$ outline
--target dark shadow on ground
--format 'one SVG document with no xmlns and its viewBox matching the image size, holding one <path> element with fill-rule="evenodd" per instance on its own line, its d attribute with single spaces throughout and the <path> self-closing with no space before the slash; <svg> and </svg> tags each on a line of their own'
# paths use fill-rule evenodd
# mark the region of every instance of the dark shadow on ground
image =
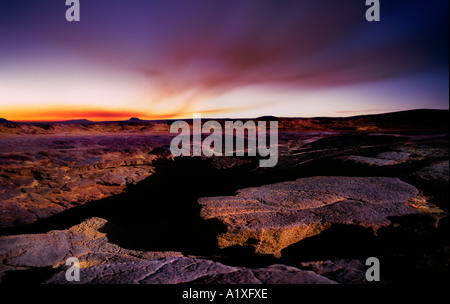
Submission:
<svg viewBox="0 0 450 304">
<path fill-rule="evenodd" d="M 342 152 L 331 155 L 317 153 L 313 159 L 305 164 L 266 169 L 258 168 L 258 159 L 252 159 L 247 163 L 228 169 L 216 169 L 212 159 L 203 159 L 198 157 L 178 158 L 174 160 L 161 159 L 153 164 L 157 172 L 135 185 L 129 186 L 124 193 L 76 207 L 26 226 L 1 229 L 0 235 L 32 233 L 43 233 L 53 230 L 67 229 L 91 217 L 104 218 L 118 229 L 105 229 L 109 241 L 127 249 L 155 251 L 180 251 L 184 254 L 208 257 L 231 265 L 252 266 L 263 266 L 278 262 L 295 265 L 300 261 L 341 258 L 355 258 L 364 260 L 369 256 L 378 256 L 385 259 L 388 269 L 414 269 L 414 276 L 407 272 L 403 277 L 418 278 L 422 273 L 419 267 L 409 267 L 421 259 L 415 253 L 417 243 L 421 245 L 420 257 L 435 254 L 445 256 L 445 249 L 442 245 L 442 238 L 448 237 L 448 224 L 444 221 L 437 233 L 440 237 L 432 236 L 431 243 L 423 243 L 415 237 L 389 230 L 376 237 L 370 229 L 350 226 L 337 226 L 317 236 L 304 240 L 285 249 L 282 258 L 278 260 L 270 256 L 256 255 L 251 247 L 233 247 L 221 250 L 217 248 L 217 234 L 225 232 L 226 227 L 217 220 L 203 220 L 200 216 L 200 207 L 197 202 L 200 197 L 232 195 L 239 189 L 296 179 L 302 177 L 323 175 L 358 176 L 396 176 L 434 194 L 443 193 L 438 199 L 443 205 L 447 204 L 448 192 L 446 185 L 427 184 L 422 181 L 410 177 L 411 173 L 435 160 L 426 160 L 386 167 L 378 167 L 361 164 L 349 165 L 333 157 L 352 154 L 370 155 L 388 150 L 391 145 L 398 145 L 401 140 L 393 139 L 388 141 L 384 138 L 353 135 L 347 138 L 342 136 L 316 143 L 310 149 L 320 150 L 335 147 L 339 142 Z M 387 275 L 398 281 L 397 272 L 392 273 Z M 440 271 L 436 271 L 436 278 L 443 278 Z M 361 147 L 361 142 L 365 145 L 374 144 L 369 148 Z M 402 244 L 399 249 L 395 249 L 395 244 Z M 407 222 L 414 226 L 415 221 Z"/>
<path fill-rule="evenodd" d="M 280 261 L 285 264 L 296 266 L 300 266 L 302 262 L 339 259 L 358 259 L 364 264 L 367 258 L 376 256 L 380 261 L 380 271 L 383 283 L 400 283 L 441 284 L 450 282 L 448 247 L 448 216 L 435 228 L 435 222 L 430 216 L 417 214 L 390 218 L 392 225 L 379 229 L 375 235 L 372 229 L 348 225 L 336 225 L 318 235 L 307 238 L 282 250 L 282 257 Z"/>
</svg>

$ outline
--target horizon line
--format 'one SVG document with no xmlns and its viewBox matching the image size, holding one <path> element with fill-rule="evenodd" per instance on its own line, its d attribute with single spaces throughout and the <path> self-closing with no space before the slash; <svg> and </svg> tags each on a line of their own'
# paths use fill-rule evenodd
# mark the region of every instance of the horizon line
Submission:
<svg viewBox="0 0 450 304">
<path fill-rule="evenodd" d="M 307 119 L 322 118 L 348 118 L 364 116 L 382 115 L 387 114 L 405 112 L 430 110 L 435 111 L 449 111 L 449 108 L 441 109 L 443 108 L 416 108 L 418 109 L 399 110 L 387 112 L 383 112 L 367 114 L 361 114 L 345 116 L 284 116 L 264 115 L 256 117 L 240 117 L 234 118 L 230 117 L 214 118 L 203 117 L 200 119 L 211 120 L 224 120 L 228 119 L 232 120 L 251 119 L 258 119 L 264 117 L 287 118 Z M 8 122 L 17 123 L 60 123 L 76 121 L 84 121 L 92 123 L 125 122 L 133 122 L 132 118 L 138 118 L 134 122 L 164 121 L 171 120 L 169 121 L 182 120 L 192 120 L 194 117 L 172 118 L 142 119 L 138 117 L 132 117 L 128 119 L 120 120 L 92 120 L 85 118 L 78 118 L 59 120 L 10 120 L 4 117 L 0 117 Z M 367 112 L 371 110 L 362 111 L 336 111 L 336 113 L 340 113 Z"/>
</svg>

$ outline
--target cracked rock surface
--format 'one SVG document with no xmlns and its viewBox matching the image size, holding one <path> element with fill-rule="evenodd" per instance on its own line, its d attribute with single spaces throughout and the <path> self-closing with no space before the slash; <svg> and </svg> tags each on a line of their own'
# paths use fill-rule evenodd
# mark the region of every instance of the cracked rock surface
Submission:
<svg viewBox="0 0 450 304">
<path fill-rule="evenodd" d="M 330 177 L 321 177 L 301 178 L 293 181 L 239 190 L 236 196 L 202 198 L 198 201 L 202 207 L 201 214 L 204 219 L 216 218 L 222 221 L 228 228 L 227 232 L 218 236 L 219 246 L 224 247 L 236 245 L 251 245 L 257 253 L 272 254 L 279 257 L 283 249 L 308 237 L 316 235 L 336 224 L 356 225 L 371 228 L 375 231 L 379 228 L 391 224 L 389 217 L 417 213 L 418 211 L 410 205 L 410 200 L 418 196 L 419 192 L 415 187 L 396 178 L 382 177 Z"/>
<path fill-rule="evenodd" d="M 259 157 L 172 157 L 168 145 L 175 134 L 169 134 L 170 121 L 150 122 L 138 121 L 98 123 L 86 122 L 43 124 L 17 123 L 0 120 L 0 279 L 2 284 L 29 283 L 65 283 L 66 260 L 73 256 L 80 260 L 81 283 L 169 284 L 176 283 L 222 284 L 235 283 L 266 284 L 289 283 L 300 284 L 309 283 L 372 284 L 365 279 L 367 257 L 378 257 L 381 263 L 381 283 L 448 283 L 448 226 L 448 111 L 420 111 L 350 118 L 275 118 L 279 124 L 278 164 L 272 168 L 259 167 Z"/>
<path fill-rule="evenodd" d="M 115 229 L 110 227 L 109 228 L 106 220 L 99 218 L 91 218 L 66 230 L 53 231 L 43 234 L 30 234 L 6 236 L 0 236 L 0 277 L 7 271 L 27 269 L 35 267 L 45 267 L 49 266 L 56 268 L 64 264 L 67 258 L 71 257 L 75 257 L 79 259 L 82 268 L 104 263 L 136 261 L 141 261 L 147 259 L 153 259 L 171 256 L 183 256 L 178 252 L 166 252 L 140 251 L 124 249 L 115 244 L 110 243 L 106 236 L 108 229 Z"/>
<path fill-rule="evenodd" d="M 153 174 L 153 161 L 159 157 L 151 152 L 169 141 L 168 137 L 161 136 L 145 137 L 141 135 L 123 136 L 109 134 L 105 136 L 92 135 L 88 136 L 30 136 L 23 138 L 8 137 L 4 138 L 0 137 L 0 228 L 28 224 L 61 212 L 67 209 L 96 200 L 118 194 L 124 191 L 128 185 L 135 184 Z"/>
<path fill-rule="evenodd" d="M 333 260 L 317 261 L 305 262 L 301 263 L 301 268 L 304 269 L 311 270 L 320 275 L 328 278 L 332 280 L 340 283 L 349 284 L 366 284 L 365 275 L 366 269 L 361 261 L 354 259 L 335 259 Z"/>
<path fill-rule="evenodd" d="M 121 263 L 113 263 L 95 266 L 85 269 L 81 269 L 79 284 L 177 284 L 181 283 L 236 284 L 337 284 L 334 281 L 310 271 L 301 270 L 297 268 L 283 265 L 273 265 L 266 268 L 257 268 L 233 267 L 209 260 L 183 257 L 167 258 L 156 260 Z M 45 282 L 47 284 L 66 284 L 65 272 L 60 272 Z"/>
<path fill-rule="evenodd" d="M 80 281 L 75 283 L 118 284 L 175 284 L 188 282 L 221 284 L 230 283 L 257 284 L 335 284 L 336 282 L 311 271 L 283 265 L 274 265 L 264 268 L 252 268 L 229 266 L 211 260 L 187 257 L 178 252 L 148 251 L 139 251 L 125 249 L 109 242 L 104 231 L 110 229 L 106 220 L 99 218 L 91 218 L 67 230 L 53 231 L 43 234 L 8 236 L 0 237 L 0 275 L 2 276 L 7 272 L 33 268 L 50 267 L 61 270 L 42 283 L 51 284 L 60 284 L 73 283 L 66 280 L 65 276 L 66 270 L 65 261 L 70 257 L 77 257 L 80 261 Z"/>
</svg>

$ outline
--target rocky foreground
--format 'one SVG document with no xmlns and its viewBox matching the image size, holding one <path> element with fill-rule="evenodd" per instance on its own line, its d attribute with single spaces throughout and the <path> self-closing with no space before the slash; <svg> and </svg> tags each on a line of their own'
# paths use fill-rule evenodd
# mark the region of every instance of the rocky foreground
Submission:
<svg viewBox="0 0 450 304">
<path fill-rule="evenodd" d="M 231 283 L 254 284 L 336 284 L 336 282 L 311 270 L 303 270 L 293 267 L 275 264 L 264 268 L 253 268 L 229 266 L 203 258 L 185 257 L 179 252 L 147 252 L 124 249 L 108 241 L 105 232 L 99 232 L 108 224 L 105 220 L 98 218 L 92 218 L 67 230 L 54 231 L 44 234 L 24 235 L 4 237 L 0 238 L 0 254 L 2 265 L 2 274 L 6 271 L 14 269 L 25 269 L 33 267 L 49 267 L 58 268 L 62 266 L 68 257 L 77 257 L 80 261 L 80 266 L 83 270 L 79 284 L 92 283 L 115 284 L 165 284 L 190 283 L 205 283 L 224 284 Z M 66 284 L 65 271 L 56 273 L 43 283 L 48 284 Z M 352 273 L 355 269 L 351 268 L 344 274 L 340 274 L 335 279 L 344 283 L 349 279 L 362 279 Z M 341 267 L 346 264 L 356 263 L 351 261 L 339 261 Z M 328 269 L 327 275 L 331 276 L 335 271 Z M 362 269 L 362 264 L 356 266 Z M 336 263 L 328 261 L 324 263 Z"/>
<path fill-rule="evenodd" d="M 0 124 L 0 276 L 2 283 L 22 282 L 54 284 L 72 283 L 65 280 L 66 260 L 70 257 L 79 258 L 81 269 L 81 283 L 171 284 L 176 283 L 220 284 L 227 283 L 274 284 L 367 284 L 365 259 L 372 256 L 379 258 L 383 266 L 381 283 L 448 282 L 448 210 L 449 163 L 448 158 L 448 123 L 434 114 L 420 123 L 410 123 L 418 112 L 393 115 L 360 117 L 348 119 L 278 119 L 280 124 L 278 165 L 273 168 L 258 168 L 258 159 L 249 157 L 173 158 L 168 148 L 173 135 L 168 133 L 168 122 L 79 123 L 39 125 L 4 122 Z"/>
<path fill-rule="evenodd" d="M 24 137 L 0 138 L 0 164 L 0 207 L 2 211 L 0 215 L 0 226 L 11 226 L 27 224 L 52 215 L 72 207 L 120 193 L 130 184 L 135 184 L 151 175 L 154 168 L 151 164 L 157 158 L 158 150 L 152 152 L 154 148 L 161 146 L 170 141 L 169 137 L 156 135 L 151 137 L 137 136 L 130 138 L 125 135 L 64 136 L 41 136 L 31 137 L 24 134 Z"/>
<path fill-rule="evenodd" d="M 206 219 L 217 218 L 227 225 L 229 231 L 219 236 L 218 246 L 224 247 L 248 244 L 255 248 L 255 252 L 263 254 L 272 254 L 279 257 L 283 249 L 308 237 L 316 235 L 336 224 L 353 225 L 372 228 L 376 232 L 379 228 L 390 225 L 389 217 L 418 213 L 418 209 L 414 208 L 414 203 L 423 201 L 416 188 L 396 178 L 378 177 L 314 177 L 310 178 L 302 178 L 292 182 L 286 182 L 254 188 L 250 188 L 239 190 L 237 196 L 225 197 L 202 198 L 199 202 L 202 207 L 201 216 Z M 425 204 L 425 212 L 429 210 Z"/>
</svg>

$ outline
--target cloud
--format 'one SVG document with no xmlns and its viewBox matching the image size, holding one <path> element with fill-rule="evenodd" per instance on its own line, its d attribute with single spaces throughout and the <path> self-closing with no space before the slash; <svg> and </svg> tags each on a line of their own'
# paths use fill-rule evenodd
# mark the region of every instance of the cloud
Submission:
<svg viewBox="0 0 450 304">
<path fill-rule="evenodd" d="M 151 82 L 159 95 L 155 100 L 162 100 L 194 90 L 196 97 L 218 94 L 250 85 L 280 86 L 293 89 L 317 89 L 358 84 L 388 80 L 426 71 L 437 66 L 426 56 L 426 52 L 420 44 L 425 33 L 413 33 L 393 27 L 392 19 L 376 25 L 365 22 L 364 15 L 366 7 L 359 1 L 347 1 L 345 5 L 338 1 L 289 1 L 276 7 L 272 1 L 258 1 L 245 5 L 237 5 L 227 11 L 222 23 L 217 23 L 210 25 L 201 23 L 202 19 L 186 29 L 180 29 L 179 33 L 167 38 L 166 48 L 161 50 L 159 63 L 152 62 L 142 73 L 151 77 Z"/>
<path fill-rule="evenodd" d="M 263 103 L 267 100 L 258 95 L 258 89 L 262 87 L 261 94 L 283 92 L 304 93 L 316 92 L 342 86 L 354 90 L 372 83 L 381 88 L 393 80 L 432 73 L 441 68 L 448 76 L 448 0 L 431 5 L 422 1 L 388 1 L 382 5 L 382 22 L 370 23 L 365 20 L 366 2 L 359 0 L 330 1 L 326 0 L 213 0 L 134 1 L 132 5 L 119 1 L 96 0 L 85 5 L 83 21 L 75 26 L 58 17 L 53 3 L 34 4 L 25 16 L 46 16 L 41 23 L 32 18 L 19 18 L 23 13 L 21 8 L 12 2 L 5 18 L 0 18 L 5 30 L 4 43 L 0 58 L 11 65 L 24 63 L 23 57 L 29 56 L 38 61 L 50 54 L 59 54 L 50 58 L 56 62 L 62 58 L 77 58 L 69 63 L 80 62 L 94 63 L 119 80 L 132 74 L 137 82 L 136 91 L 143 90 L 143 97 L 129 102 L 142 111 L 94 109 L 90 112 L 59 112 L 64 116 L 72 114 L 81 117 L 88 115 L 111 120 L 118 116 L 179 117 L 204 109 L 224 113 L 241 108 L 266 110 Z M 402 96 L 411 91 L 404 86 L 365 100 L 358 101 L 361 109 L 380 107 L 377 101 L 389 95 Z M 224 104 L 216 104 L 227 99 L 220 96 L 246 90 L 249 85 L 254 97 Z M 319 102 L 313 106 L 309 100 L 299 99 L 294 106 L 323 107 Z M 428 88 L 411 85 L 416 91 L 431 92 Z M 61 73 L 70 74 L 70 69 L 61 66 Z M 448 98 L 448 91 L 434 94 Z M 97 96 L 92 96 L 92 104 L 98 103 Z M 238 102 L 242 102 L 242 107 L 232 107 Z M 53 117 L 53 113 L 40 113 Z"/>
</svg>

